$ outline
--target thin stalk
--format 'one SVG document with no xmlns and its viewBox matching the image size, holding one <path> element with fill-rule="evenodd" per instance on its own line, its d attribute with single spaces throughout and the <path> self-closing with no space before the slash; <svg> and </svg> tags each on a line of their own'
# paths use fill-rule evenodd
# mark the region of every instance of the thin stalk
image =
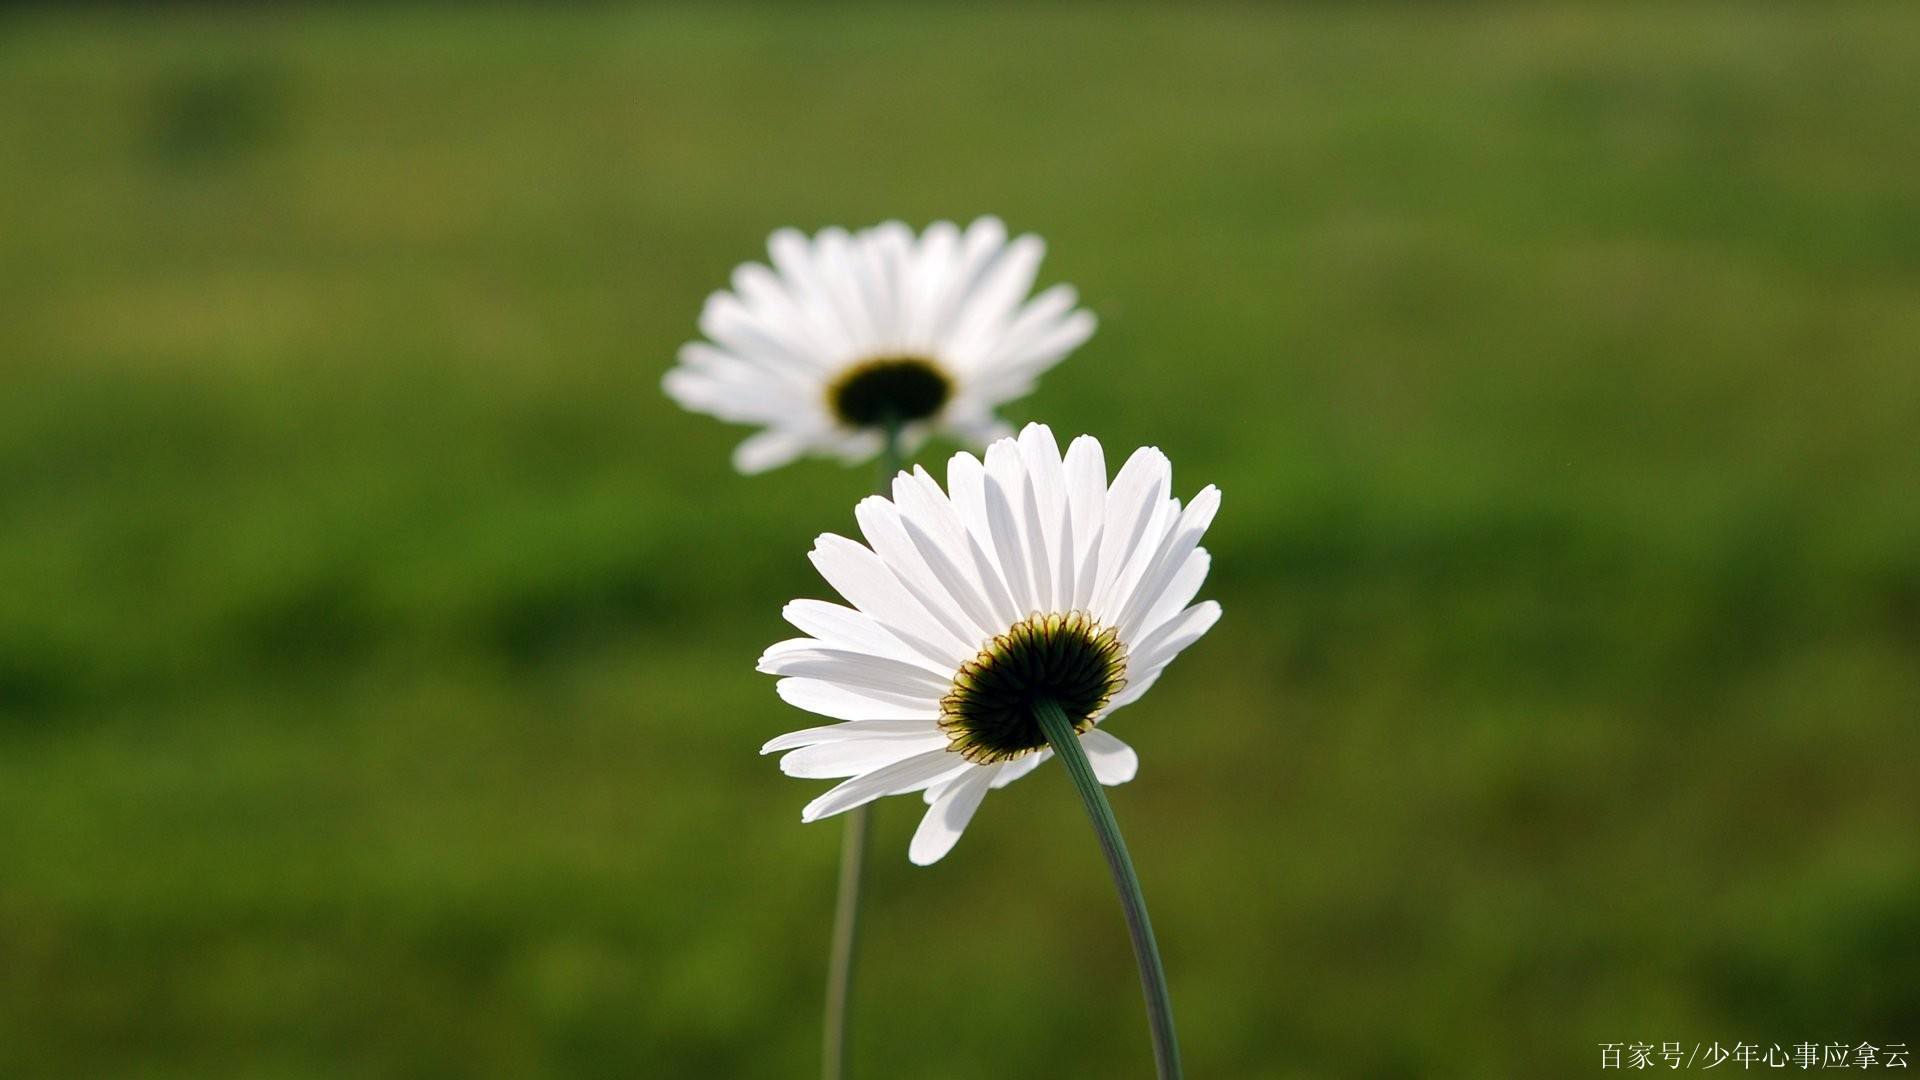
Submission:
<svg viewBox="0 0 1920 1080">
<path fill-rule="evenodd" d="M 1139 881 L 1114 814 L 1069 719 L 1057 703 L 1046 699 L 1034 706 L 1037 719 L 1057 757 L 1062 761 L 1081 797 L 1114 880 L 1128 926 L 1144 992 L 1159 1080 L 1180 1080 L 1182 1073 L 1173 1018 L 1164 970 Z"/>
<path fill-rule="evenodd" d="M 850 1001 L 858 936 L 861 883 L 868 838 L 868 806 L 862 806 L 846 813 L 826 992 L 822 1052 L 822 1080 L 842 1080 L 846 1074 L 846 1055 L 850 1018 Z"/>
<path fill-rule="evenodd" d="M 869 806 L 861 806 L 846 813 L 829 959 L 823 1023 L 822 1080 L 845 1080 L 851 1013 L 851 998 L 858 942 L 861 887 L 869 833 Z M 890 494 L 892 480 L 901 468 L 900 425 L 890 421 L 883 426 L 884 438 L 875 490 L 880 495 Z"/>
</svg>

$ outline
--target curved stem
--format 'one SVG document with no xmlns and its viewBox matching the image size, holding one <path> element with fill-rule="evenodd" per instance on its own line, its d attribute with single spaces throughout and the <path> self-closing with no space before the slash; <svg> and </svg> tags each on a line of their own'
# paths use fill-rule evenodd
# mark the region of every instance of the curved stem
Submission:
<svg viewBox="0 0 1920 1080">
<path fill-rule="evenodd" d="M 1182 1074 L 1166 978 L 1139 881 L 1112 809 L 1070 722 L 1057 703 L 1044 700 L 1036 705 L 1035 714 L 1054 752 L 1064 764 L 1084 804 L 1113 877 L 1123 907 L 1145 995 L 1158 1076 L 1163 1080 L 1179 1080 Z"/>
<path fill-rule="evenodd" d="M 858 940 L 860 898 L 869 827 L 869 806 L 863 805 L 846 813 L 831 942 L 823 1021 L 822 1080 L 845 1080 L 851 1001 Z M 892 481 L 901 468 L 900 424 L 890 421 L 883 425 L 884 439 L 876 482 L 876 494 L 889 495 Z"/>
</svg>

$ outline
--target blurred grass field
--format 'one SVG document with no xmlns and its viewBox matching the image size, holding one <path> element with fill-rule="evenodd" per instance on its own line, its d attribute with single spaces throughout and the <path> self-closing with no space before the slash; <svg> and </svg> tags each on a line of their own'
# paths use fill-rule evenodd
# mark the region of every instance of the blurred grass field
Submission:
<svg viewBox="0 0 1920 1080">
<path fill-rule="evenodd" d="M 740 431 L 674 410 L 657 386 L 704 298 L 776 228 L 997 214 L 1051 242 L 1042 280 L 1075 282 L 1102 328 L 1013 415 L 1171 454 L 1180 493 L 1223 487 L 1210 586 L 1227 618 L 1114 728 L 1142 752 L 1140 778 L 1114 793 L 1158 922 L 1194 1077 L 1553 1077 L 1594 1073 L 1600 1041 L 1920 1042 L 1920 195 L 1920 8 L 1894 3 L 1675 7 L 763 10 L 20 12 L 0 13 L 0 1075 L 11 1077 L 790 1077 L 811 1075 L 838 827 L 797 822 L 816 785 L 785 779 L 754 748 L 801 721 L 751 668 L 789 597 L 827 594 L 803 558 L 815 532 L 847 530 L 870 473 L 817 462 L 746 480 L 725 464 Z M 881 805 L 855 1058 L 863 1077 L 1122 1077 L 1149 1072 L 1143 1015 L 1112 890 L 1064 777 L 1049 771 L 992 798 L 952 857 L 925 871 L 904 860 L 919 803 Z"/>
</svg>

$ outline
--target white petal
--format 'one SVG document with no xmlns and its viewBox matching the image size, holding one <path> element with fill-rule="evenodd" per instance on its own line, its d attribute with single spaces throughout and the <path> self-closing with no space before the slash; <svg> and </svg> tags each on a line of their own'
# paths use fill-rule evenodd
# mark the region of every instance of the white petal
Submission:
<svg viewBox="0 0 1920 1080">
<path fill-rule="evenodd" d="M 954 509 L 965 527 L 971 543 L 970 550 L 998 624 L 1002 627 L 1009 627 L 1029 613 L 1019 606 L 1014 587 L 997 556 L 986 504 L 986 467 L 969 453 L 954 454 L 948 463 L 948 488 Z"/>
<path fill-rule="evenodd" d="M 906 293 L 908 266 L 914 248 L 914 234 L 903 222 L 889 221 L 868 231 L 865 246 L 865 277 L 870 309 L 876 312 L 880 332 L 879 345 L 889 351 L 900 351 L 907 342 L 907 322 L 909 297 Z"/>
<path fill-rule="evenodd" d="M 732 462 L 736 470 L 745 475 L 758 474 L 791 462 L 801 455 L 807 447 L 808 439 L 794 432 L 775 428 L 754 434 L 743 441 L 733 451 Z"/>
<path fill-rule="evenodd" d="M 897 739 L 915 739 L 938 731 L 937 723 L 930 720 L 865 720 L 840 723 L 798 730 L 778 736 L 764 744 L 759 751 L 762 755 L 805 746 L 856 739 L 892 738 Z"/>
<path fill-rule="evenodd" d="M 822 317 L 819 308 L 793 287 L 793 283 L 762 265 L 749 262 L 735 269 L 733 276 L 734 290 L 761 322 L 781 327 L 786 335 L 798 345 L 803 345 L 808 356 L 823 360 L 840 355 L 844 350 L 844 341 Z"/>
<path fill-rule="evenodd" d="M 804 335 L 790 326 L 767 320 L 729 292 L 716 292 L 709 297 L 698 320 L 699 329 L 708 339 L 742 360 L 756 365 L 775 375 L 788 368 L 818 373 L 824 369 L 827 360 L 811 352 Z"/>
<path fill-rule="evenodd" d="M 1206 548 L 1196 548 L 1187 555 L 1182 565 L 1150 607 L 1128 634 L 1123 634 L 1123 640 L 1142 640 L 1190 604 L 1204 582 L 1210 568 L 1210 555 Z"/>
<path fill-rule="evenodd" d="M 812 423 L 824 414 L 824 405 L 817 406 L 812 403 L 824 400 L 812 380 L 776 378 L 704 343 L 690 343 L 681 349 L 681 365 L 668 371 L 662 381 L 663 390 L 682 407 L 731 422 L 766 424 L 796 431 L 812 430 Z"/>
<path fill-rule="evenodd" d="M 934 863 L 950 851 L 959 838 L 983 799 L 1000 767 L 992 765 L 975 767 L 947 785 L 942 793 L 927 810 L 910 844 L 909 857 L 914 864 L 924 866 Z"/>
<path fill-rule="evenodd" d="M 797 293 L 814 294 L 820 290 L 811 245 L 807 237 L 796 229 L 782 227 L 769 236 L 768 249 L 774 267 L 788 287 Z"/>
<path fill-rule="evenodd" d="M 1000 336 L 1015 307 L 1030 289 L 1045 251 L 1045 245 L 1037 236 L 1026 234 L 1009 243 L 985 270 L 977 287 L 972 291 L 954 324 L 954 334 L 994 339 Z"/>
<path fill-rule="evenodd" d="M 1137 700 L 1148 692 L 1158 679 L 1165 665 L 1152 668 L 1140 667 L 1130 662 L 1128 682 L 1111 700 L 1101 714 L 1103 719 L 1116 710 Z"/>
<path fill-rule="evenodd" d="M 1211 628 L 1221 615 L 1221 609 L 1217 602 L 1208 600 L 1188 608 L 1144 639 L 1134 652 L 1141 667 L 1147 669 L 1162 667 Z M 1130 658 L 1129 667 L 1135 662 Z"/>
<path fill-rule="evenodd" d="M 937 663 L 957 665 L 977 653 L 977 645 L 960 640 L 934 618 L 901 585 L 876 554 L 856 542 L 829 533 L 820 535 L 809 557 L 821 574 L 851 605 L 885 626 L 894 636 Z"/>
<path fill-rule="evenodd" d="M 938 701 L 919 694 L 902 696 L 867 690 L 858 690 L 813 678 L 788 677 L 778 681 L 776 691 L 783 700 L 801 709 L 837 719 L 851 721 L 878 720 L 911 720 L 936 721 L 939 716 Z"/>
<path fill-rule="evenodd" d="M 792 296 L 797 310 L 804 310 L 822 355 L 844 358 L 855 348 L 855 342 L 849 338 L 828 297 L 812 244 L 804 235 L 793 229 L 781 229 L 770 237 L 768 247 L 774 265 Z"/>
<path fill-rule="evenodd" d="M 1107 480 L 1102 446 L 1093 436 L 1081 435 L 1070 444 L 1064 460 L 1064 479 L 1073 527 L 1075 574 L 1072 597 L 1067 605 L 1070 610 L 1083 609 L 1091 602 L 1098 565 L 1097 555 L 1101 541 L 1107 494 Z"/>
<path fill-rule="evenodd" d="M 780 769 L 787 775 L 802 778 L 840 778 L 868 773 L 915 755 L 946 748 L 948 741 L 944 734 L 937 731 L 930 735 L 914 738 L 877 738 L 844 740 L 815 744 L 793 750 L 780 759 Z"/>
<path fill-rule="evenodd" d="M 1022 618 L 1041 608 L 1044 604 L 1029 568 L 1031 548 L 1022 526 L 1026 484 L 1015 440 L 1002 440 L 988 447 L 986 465 L 985 505 L 994 554 L 1003 569 L 1018 612 Z"/>
<path fill-rule="evenodd" d="M 1002 438 L 1012 437 L 1014 433 L 1010 425 L 993 414 L 990 408 L 973 402 L 964 391 L 946 410 L 944 423 L 949 435 L 957 441 L 982 448 Z"/>
<path fill-rule="evenodd" d="M 1127 782 L 1135 776 L 1138 766 L 1138 758 L 1134 750 L 1121 740 L 1095 727 L 1080 737 L 1081 745 L 1087 754 L 1096 778 L 1104 785 L 1112 786 Z"/>
<path fill-rule="evenodd" d="M 1123 602 L 1117 594 L 1113 600 L 1117 611 L 1115 619 L 1123 640 L 1138 640 L 1140 620 L 1173 582 L 1211 523 L 1220 505 L 1220 492 L 1209 484 L 1194 499 L 1168 531 L 1144 573 Z"/>
<path fill-rule="evenodd" d="M 914 473 L 896 477 L 893 488 L 903 530 L 936 579 L 983 639 L 999 629 L 982 586 L 978 566 L 968 549 L 972 543 L 953 508 L 931 477 L 917 467 Z"/>
<path fill-rule="evenodd" d="M 1073 601 L 1077 589 L 1078 575 L 1076 559 L 1076 543 L 1071 515 L 1065 506 L 1063 500 L 1058 519 L 1059 531 L 1053 556 L 1055 560 L 1054 573 L 1054 594 L 1053 611 L 1075 610 Z"/>
<path fill-rule="evenodd" d="M 956 599 L 907 534 L 898 508 L 892 501 L 875 494 L 864 499 L 856 506 L 856 519 L 869 545 L 905 589 L 961 643 L 974 642 L 993 632 L 976 623 L 963 604 Z"/>
<path fill-rule="evenodd" d="M 910 256 L 906 284 L 903 294 L 903 336 L 910 347 L 922 346 L 933 341 L 939 329 L 942 307 L 952 286 L 953 274 L 959 269 L 960 232 L 951 222 L 939 221 L 927 227 Z"/>
<path fill-rule="evenodd" d="M 1143 447 L 1133 453 L 1117 475 L 1107 495 L 1105 516 L 1098 557 L 1098 571 L 1090 604 L 1098 602 L 1119 574 L 1151 522 L 1153 512 L 1163 504 L 1171 479 L 1171 464 L 1157 448 Z"/>
<path fill-rule="evenodd" d="M 1025 776 L 1052 757 L 1052 749 L 1043 749 L 1002 764 L 1000 774 L 993 780 L 992 787 L 996 789 L 1002 788 Z"/>
<path fill-rule="evenodd" d="M 802 638 L 778 643 L 764 651 L 756 669 L 768 674 L 818 679 L 856 690 L 874 690 L 905 698 L 923 697 L 934 702 L 951 690 L 951 679 L 945 675 L 936 675 L 924 667 L 865 653 L 827 648 L 812 639 Z"/>
<path fill-rule="evenodd" d="M 1059 448 L 1050 429 L 1043 424 L 1031 423 L 1019 435 L 1018 446 L 1027 480 L 1028 541 L 1036 561 L 1036 585 L 1041 606 L 1052 611 L 1063 610 L 1071 591 L 1071 556 L 1062 549 L 1067 510 L 1064 473 Z"/>
<path fill-rule="evenodd" d="M 868 615 L 848 607 L 819 600 L 800 599 L 791 602 L 782 609 L 782 615 L 791 624 L 829 647 L 868 653 L 918 665 L 936 671 L 946 670 L 931 666 L 932 662 L 904 644 Z"/>
<path fill-rule="evenodd" d="M 859 430 L 832 433 L 830 437 L 823 435 L 822 442 L 846 464 L 853 465 L 869 460 L 883 448 L 884 439 L 878 431 Z"/>
<path fill-rule="evenodd" d="M 1119 570 L 1095 596 L 1090 608 L 1106 624 L 1117 625 L 1128 600 L 1136 590 L 1166 542 L 1182 512 L 1178 499 L 1162 499 L 1152 507 L 1137 541 L 1123 560 Z"/>
<path fill-rule="evenodd" d="M 970 224 L 961 239 L 959 260 L 950 274 L 948 290 L 933 310 L 932 317 L 937 334 L 950 338 L 958 332 L 958 323 L 977 287 L 983 271 L 1003 248 L 1006 240 L 1006 230 L 1000 219 L 984 215 Z"/>
<path fill-rule="evenodd" d="M 803 807 L 802 820 L 809 823 L 847 810 L 885 796 L 916 791 L 975 766 L 958 755 L 942 748 L 913 756 L 844 782 Z"/>
<path fill-rule="evenodd" d="M 1027 346 L 1040 340 L 1058 328 L 1077 303 L 1077 294 L 1071 285 L 1060 284 L 1043 291 L 1026 302 L 1010 322 L 997 345 L 1005 361 L 1016 363 L 1025 358 Z"/>
<path fill-rule="evenodd" d="M 858 280 L 852 239 L 842 228 L 826 228 L 816 235 L 814 247 L 816 265 L 826 301 L 837 317 L 849 340 L 859 343 L 875 343 L 879 336 Z"/>
<path fill-rule="evenodd" d="M 1040 327 L 1032 334 L 1011 335 L 1001 344 L 1009 356 L 1003 371 L 1008 375 L 1029 381 L 1054 366 L 1067 354 L 1084 342 L 1092 335 L 1097 325 L 1095 315 L 1080 309 L 1053 323 Z"/>
</svg>

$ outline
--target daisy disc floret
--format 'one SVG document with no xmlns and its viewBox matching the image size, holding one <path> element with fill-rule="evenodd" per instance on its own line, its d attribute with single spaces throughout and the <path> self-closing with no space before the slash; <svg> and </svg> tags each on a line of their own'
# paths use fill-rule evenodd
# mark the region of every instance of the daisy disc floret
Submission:
<svg viewBox="0 0 1920 1080">
<path fill-rule="evenodd" d="M 889 795 L 922 792 L 929 808 L 910 846 L 910 859 L 925 866 L 949 852 L 987 792 L 1022 777 L 1053 755 L 1038 715 L 1044 703 L 1065 715 L 1102 784 L 1122 784 L 1138 769 L 1134 750 L 1099 727 L 1113 711 L 1142 697 L 1176 655 L 1208 631 L 1221 612 L 1214 601 L 1193 602 L 1211 563 L 1199 542 L 1218 508 L 1219 492 L 1208 485 L 1185 506 L 1172 495 L 1171 463 L 1157 448 L 1133 452 L 1109 485 L 1101 443 L 1082 435 L 1062 454 L 1049 428 L 1036 424 L 987 448 L 984 461 L 964 451 L 949 461 L 945 491 L 924 468 L 898 474 L 890 497 L 870 496 L 855 509 L 865 544 L 833 534 L 819 537 L 810 559 L 847 604 L 796 599 L 782 613 L 807 636 L 774 644 L 760 659 L 759 670 L 779 676 L 778 693 L 789 703 L 841 722 L 785 734 L 764 745 L 763 753 L 783 752 L 782 770 L 800 778 L 848 778 L 806 806 L 802 820 L 819 820 Z"/>
<path fill-rule="evenodd" d="M 949 737 L 950 749 L 978 765 L 1011 760 L 1048 746 L 1035 710 L 1042 699 L 1058 703 L 1079 735 L 1093 728 L 1093 719 L 1125 684 L 1126 654 L 1113 628 L 1100 626 L 1087 612 L 1033 614 L 991 640 L 974 659 L 963 663 L 954 677 L 953 688 L 940 702 L 940 727 Z"/>
<path fill-rule="evenodd" d="M 1090 336 L 1096 321 L 1064 283 L 1029 298 L 1045 244 L 1031 233 L 1011 240 L 999 219 L 984 216 L 962 230 L 950 222 L 937 222 L 918 235 L 897 220 L 852 233 L 833 227 L 811 237 L 787 228 L 769 237 L 770 266 L 747 262 L 734 271 L 731 289 L 710 295 L 698 324 L 706 339 L 685 345 L 662 383 L 668 396 L 689 410 L 763 428 L 738 446 L 733 461 L 742 473 L 764 472 L 806 454 L 830 455 L 855 463 L 878 454 L 890 429 L 898 429 L 901 448 L 909 454 L 934 432 L 979 445 L 1011 432 L 993 410 L 1032 391 L 1035 379 Z"/>
</svg>

